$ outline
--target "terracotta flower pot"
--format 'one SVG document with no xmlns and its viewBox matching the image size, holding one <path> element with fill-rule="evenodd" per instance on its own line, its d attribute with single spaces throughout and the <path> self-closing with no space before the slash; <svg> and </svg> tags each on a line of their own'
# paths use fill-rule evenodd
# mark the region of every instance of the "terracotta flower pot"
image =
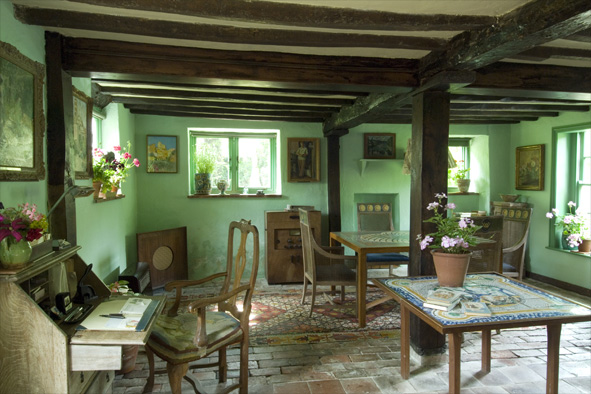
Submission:
<svg viewBox="0 0 591 394">
<path fill-rule="evenodd" d="M 583 239 L 581 244 L 578 245 L 578 251 L 583 253 L 587 253 L 591 252 L 591 239 Z"/>
<path fill-rule="evenodd" d="M 456 183 L 460 192 L 464 193 L 468 192 L 470 184 L 470 179 L 460 179 L 456 180 Z"/>
<path fill-rule="evenodd" d="M 437 277 L 438 281 L 441 286 L 452 287 L 459 287 L 463 286 L 464 281 L 468 268 L 472 253 L 460 254 L 445 253 L 432 250 L 432 254 Z"/>
<path fill-rule="evenodd" d="M 96 199 L 100 198 L 99 197 L 100 191 L 101 193 L 102 182 L 97 182 L 93 181 L 92 186 L 94 190 L 93 198 Z"/>
</svg>

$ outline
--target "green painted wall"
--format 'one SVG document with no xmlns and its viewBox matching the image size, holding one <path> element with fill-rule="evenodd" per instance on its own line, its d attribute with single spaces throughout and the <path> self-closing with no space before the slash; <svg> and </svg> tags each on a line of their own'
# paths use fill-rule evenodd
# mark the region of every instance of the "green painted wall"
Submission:
<svg viewBox="0 0 591 394">
<path fill-rule="evenodd" d="M 510 168 L 515 168 L 515 148 L 521 146 L 545 144 L 545 189 L 540 191 L 514 190 L 515 176 L 514 171 L 510 175 L 512 188 L 511 193 L 521 195 L 520 201 L 525 201 L 533 205 L 533 210 L 526 266 L 526 270 L 545 276 L 586 288 L 591 288 L 591 265 L 588 257 L 547 249 L 550 227 L 545 215 L 551 208 L 551 170 L 552 146 L 552 128 L 590 122 L 591 115 L 588 111 L 583 113 L 561 113 L 557 118 L 545 118 L 535 122 L 522 122 L 511 127 L 510 140 L 510 150 L 507 154 L 506 161 L 510 162 Z"/>
</svg>

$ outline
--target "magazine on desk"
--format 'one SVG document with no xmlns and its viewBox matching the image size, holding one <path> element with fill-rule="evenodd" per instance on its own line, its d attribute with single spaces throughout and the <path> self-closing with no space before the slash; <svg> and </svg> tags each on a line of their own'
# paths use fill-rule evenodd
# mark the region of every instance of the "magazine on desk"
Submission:
<svg viewBox="0 0 591 394">
<path fill-rule="evenodd" d="M 158 305 L 158 300 L 153 300 L 148 298 L 134 297 L 122 297 L 103 301 L 98 305 L 86 319 L 82 321 L 76 329 L 81 330 L 120 331 L 143 331 L 152 317 Z"/>
</svg>

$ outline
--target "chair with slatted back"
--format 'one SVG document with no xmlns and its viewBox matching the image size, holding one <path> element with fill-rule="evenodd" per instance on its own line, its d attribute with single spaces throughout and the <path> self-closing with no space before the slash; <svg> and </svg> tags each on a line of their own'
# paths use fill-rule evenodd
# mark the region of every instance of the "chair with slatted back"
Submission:
<svg viewBox="0 0 591 394">
<path fill-rule="evenodd" d="M 238 388 L 240 393 L 248 393 L 249 316 L 251 308 L 251 301 L 256 281 L 259 259 L 259 237 L 257 228 L 248 221 L 230 222 L 226 266 L 226 271 L 198 280 L 180 280 L 171 282 L 165 285 L 165 291 L 176 290 L 175 302 L 165 315 L 159 316 L 146 345 L 150 374 L 144 392 L 151 392 L 154 382 L 154 354 L 166 361 L 168 375 L 172 393 L 180 394 L 183 377 L 190 382 L 196 392 L 203 392 L 201 385 L 188 373 L 189 363 L 207 357 L 212 353 L 218 352 L 217 362 L 203 364 L 191 364 L 191 368 L 203 368 L 218 367 L 218 379 L 221 384 L 227 380 L 227 367 L 226 350 L 229 345 L 240 344 L 240 375 L 237 383 L 219 389 L 215 392 L 227 393 Z M 183 288 L 190 286 L 201 285 L 218 278 L 224 278 L 219 295 L 197 299 L 179 312 Z"/>
<path fill-rule="evenodd" d="M 472 255 L 468 269 L 468 272 L 502 272 L 501 264 L 502 257 L 503 218 L 500 214 L 493 216 L 482 216 L 472 217 L 471 220 L 477 225 L 482 227 L 474 235 L 480 238 L 484 241 L 471 247 Z"/>
<path fill-rule="evenodd" d="M 345 286 L 352 286 L 357 288 L 356 272 L 347 265 L 348 261 L 353 267 L 356 263 L 356 257 L 344 255 L 344 248 L 340 247 L 326 247 L 318 245 L 312 233 L 309 222 L 308 211 L 301 209 L 299 211 L 302 245 L 302 253 L 304 268 L 304 279 L 301 303 L 304 304 L 306 299 L 308 282 L 311 284 L 311 300 L 310 315 L 311 317 L 315 306 L 317 290 L 318 286 L 331 286 L 330 294 L 334 293 L 333 289 L 338 286 L 340 289 L 340 296 L 341 304 L 334 304 L 330 298 L 328 299 L 331 307 L 337 308 L 342 307 L 350 307 L 344 304 L 345 298 Z"/>
<path fill-rule="evenodd" d="M 392 208 L 390 203 L 358 203 L 357 206 L 358 231 L 394 231 L 392 216 Z M 407 254 L 401 253 L 368 253 L 366 263 L 369 269 L 373 266 L 382 266 L 387 265 L 389 268 L 389 274 L 393 276 L 393 268 L 400 266 L 398 265 L 408 264 L 409 258 Z"/>
<path fill-rule="evenodd" d="M 502 260 L 503 274 L 507 276 L 519 278 L 519 280 L 523 279 L 524 271 L 524 263 L 531 217 L 532 212 L 532 208 L 511 207 L 502 209 L 503 221 L 503 239 Z"/>
</svg>

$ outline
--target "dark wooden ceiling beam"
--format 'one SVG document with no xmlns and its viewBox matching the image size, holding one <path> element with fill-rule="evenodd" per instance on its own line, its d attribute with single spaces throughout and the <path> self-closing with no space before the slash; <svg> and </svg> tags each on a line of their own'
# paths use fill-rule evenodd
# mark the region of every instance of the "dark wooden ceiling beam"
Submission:
<svg viewBox="0 0 591 394">
<path fill-rule="evenodd" d="M 591 100 L 574 100 L 550 98 L 521 97 L 501 96 L 469 95 L 464 95 L 454 94 L 450 96 L 452 105 L 455 103 L 464 103 L 483 104 L 487 103 L 496 104 L 504 103 L 509 104 L 527 104 L 550 105 L 566 105 L 575 107 L 575 111 L 580 107 L 586 107 L 591 105 Z"/>
<path fill-rule="evenodd" d="M 279 116 L 260 116 L 250 115 L 214 114 L 206 112 L 197 113 L 193 113 L 170 111 L 163 110 L 155 111 L 134 110 L 130 113 L 139 114 L 144 114 L 162 116 L 192 117 L 197 118 L 207 118 L 218 119 L 239 120 L 264 121 L 289 122 L 296 122 L 319 123 L 323 121 L 323 118 L 319 117 L 301 117 Z"/>
<path fill-rule="evenodd" d="M 230 109 L 226 108 L 204 107 L 194 107 L 169 105 L 165 106 L 156 106 L 132 104 L 125 104 L 124 106 L 131 110 L 160 111 L 170 111 L 190 113 L 228 114 L 237 115 L 270 116 L 282 116 L 310 118 L 312 116 L 323 118 L 326 118 L 332 114 L 328 111 L 287 110 L 275 110 L 257 109 L 253 108 L 249 109 L 242 109 L 234 108 Z"/>
<path fill-rule="evenodd" d="M 282 104 L 278 103 L 268 104 L 249 101 L 234 101 L 230 102 L 226 101 L 198 100 L 186 100 L 144 97 L 127 97 L 115 96 L 112 102 L 134 105 L 145 105 L 157 107 L 164 106 L 177 106 L 201 108 L 229 108 L 227 109 L 237 108 L 247 109 L 249 108 L 267 110 L 304 110 L 310 112 L 335 112 L 339 110 L 341 106 L 327 106 L 316 104 L 306 105 L 308 104 Z"/>
<path fill-rule="evenodd" d="M 564 38 L 565 39 L 572 41 L 580 42 L 591 43 L 591 29 L 585 29 L 587 30 L 583 30 Z"/>
<path fill-rule="evenodd" d="M 432 78 L 420 87 L 412 91 L 408 91 L 397 94 L 393 93 L 387 94 L 372 94 L 363 98 L 357 99 L 354 104 L 343 108 L 339 113 L 334 115 L 324 123 L 323 132 L 326 134 L 335 129 L 348 129 L 370 121 L 372 117 L 378 117 L 407 103 L 411 100 L 413 95 L 430 90 L 453 91 L 462 86 L 468 85 L 474 81 L 474 76 L 472 72 L 464 71 L 460 72 L 443 72 Z"/>
<path fill-rule="evenodd" d="M 314 5 L 294 4 L 274 2 L 254 2 L 250 0 L 205 0 L 181 2 L 168 0 L 144 0 L 140 2 L 129 0 L 69 0 L 73 2 L 96 5 L 174 14 L 231 21 L 257 22 L 255 23 L 296 26 L 314 26 L 324 28 L 356 30 L 417 31 L 421 30 L 434 31 L 454 31 L 471 29 L 484 25 L 489 25 L 495 23 L 495 18 L 490 16 L 450 15 L 427 15 L 421 14 L 413 15 L 371 10 L 355 10 L 347 8 L 323 7 Z"/>
<path fill-rule="evenodd" d="M 414 60 L 346 57 L 293 55 L 268 52 L 247 52 L 212 50 L 104 40 L 64 38 L 64 69 L 76 77 L 168 83 L 189 83 L 252 87 L 283 88 L 353 92 L 379 91 L 384 92 L 396 91 L 400 87 L 413 87 L 419 85 L 415 74 L 418 62 Z"/>
<path fill-rule="evenodd" d="M 553 58 L 569 59 L 574 60 L 586 61 L 591 66 L 591 49 L 569 48 L 562 48 L 546 46 L 540 46 L 538 47 L 532 48 L 510 57 L 512 59 L 529 60 L 539 62 Z"/>
<path fill-rule="evenodd" d="M 188 23 L 158 19 L 151 19 L 44 8 L 30 7 L 15 5 L 15 16 L 21 23 L 57 28 L 97 31 L 181 40 L 194 40 L 245 45 L 268 45 L 284 47 L 295 46 L 326 48 L 331 47 L 337 48 L 348 47 L 426 50 L 442 50 L 446 44 L 446 39 L 416 36 L 402 36 L 355 33 L 326 32 L 322 31 L 252 28 L 228 26 L 200 23 Z"/>
<path fill-rule="evenodd" d="M 494 25 L 462 33 L 452 39 L 447 48 L 442 54 L 431 54 L 424 57 L 421 61 L 420 67 L 422 78 L 427 78 L 443 70 L 456 69 L 477 69 L 512 56 L 541 44 L 557 39 L 571 35 L 591 27 L 591 3 L 587 0 L 535 0 L 500 17 Z"/>
</svg>

